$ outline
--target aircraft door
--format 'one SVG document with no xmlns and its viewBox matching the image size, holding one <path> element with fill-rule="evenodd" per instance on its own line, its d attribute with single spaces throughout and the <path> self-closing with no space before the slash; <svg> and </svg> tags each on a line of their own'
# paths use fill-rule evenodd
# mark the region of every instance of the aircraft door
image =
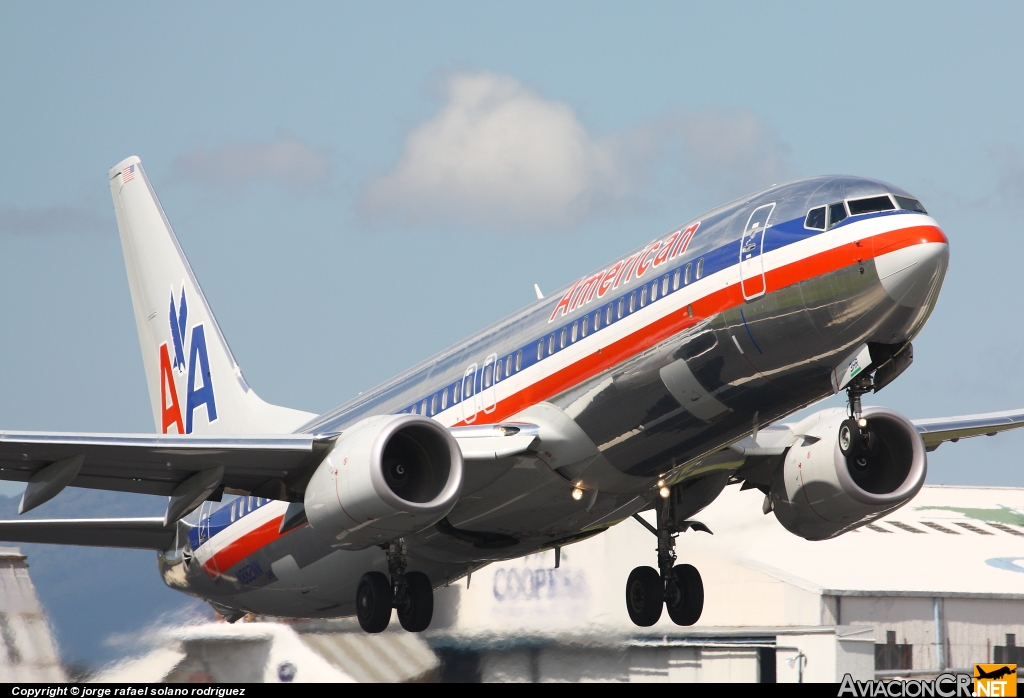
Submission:
<svg viewBox="0 0 1024 698">
<path fill-rule="evenodd" d="M 776 204 L 774 202 L 757 207 L 751 214 L 745 226 L 740 241 L 740 253 L 739 260 L 741 284 L 741 289 L 745 300 L 750 300 L 762 296 L 766 291 L 766 286 L 763 262 L 764 233 L 769 224 L 771 215 Z"/>
<path fill-rule="evenodd" d="M 478 398 L 476 394 L 476 377 L 477 365 L 474 361 L 465 371 L 462 383 L 462 402 L 461 400 L 463 421 L 468 424 L 473 422 L 476 418 L 478 410 Z"/>
<path fill-rule="evenodd" d="M 482 373 L 481 400 L 484 413 L 489 414 L 495 411 L 497 402 L 495 375 L 495 366 L 497 358 L 497 354 L 491 354 L 485 360 Z"/>
<path fill-rule="evenodd" d="M 199 534 L 199 541 L 200 545 L 204 544 L 209 538 L 210 532 L 209 518 L 213 510 L 213 502 L 205 501 L 201 506 L 200 511 Z"/>
</svg>

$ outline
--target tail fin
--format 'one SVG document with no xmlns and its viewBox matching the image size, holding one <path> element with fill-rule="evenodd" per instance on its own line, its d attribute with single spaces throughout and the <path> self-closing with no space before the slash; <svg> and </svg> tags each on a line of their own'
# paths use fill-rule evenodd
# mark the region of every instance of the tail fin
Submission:
<svg viewBox="0 0 1024 698">
<path fill-rule="evenodd" d="M 247 386 L 138 158 L 133 156 L 116 165 L 109 173 L 111 187 L 156 427 L 161 433 L 232 434 L 290 433 L 316 415 L 265 403 Z"/>
</svg>

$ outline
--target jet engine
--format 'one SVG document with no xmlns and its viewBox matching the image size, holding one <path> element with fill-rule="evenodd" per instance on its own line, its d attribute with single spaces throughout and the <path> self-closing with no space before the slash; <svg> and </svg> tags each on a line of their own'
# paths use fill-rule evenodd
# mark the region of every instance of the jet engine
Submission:
<svg viewBox="0 0 1024 698">
<path fill-rule="evenodd" d="M 344 433 L 307 484 L 304 502 L 306 516 L 313 531 L 335 541 L 335 547 L 355 550 L 381 544 L 421 530 L 439 521 L 453 508 L 461 493 L 463 478 L 463 462 L 461 450 L 449 431 L 434 420 L 422 416 L 403 414 L 372 417 L 358 423 Z"/>
<path fill-rule="evenodd" d="M 824 411 L 802 423 L 812 425 L 799 431 L 799 441 L 788 449 L 783 464 L 773 477 L 769 495 L 773 511 L 781 524 L 791 532 L 808 540 L 820 540 L 834 537 L 872 521 L 900 507 L 914 497 L 923 485 L 926 473 L 926 454 L 924 444 L 914 425 L 904 416 L 887 408 L 869 407 L 864 409 L 863 448 L 847 457 L 843 452 L 840 435 L 845 423 L 851 424 L 843 410 Z M 850 452 L 848 440 L 842 444 Z"/>
</svg>

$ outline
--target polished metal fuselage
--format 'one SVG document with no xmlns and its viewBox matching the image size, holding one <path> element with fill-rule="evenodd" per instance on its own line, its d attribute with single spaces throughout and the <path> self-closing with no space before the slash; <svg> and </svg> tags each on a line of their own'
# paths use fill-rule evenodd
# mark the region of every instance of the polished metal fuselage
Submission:
<svg viewBox="0 0 1024 698">
<path fill-rule="evenodd" d="M 313 433 L 341 432 L 368 416 L 406 411 L 425 412 L 448 426 L 515 421 L 556 424 L 567 439 L 533 453 L 488 464 L 468 464 L 463 496 L 447 518 L 449 528 L 433 527 L 406 538 L 411 568 L 426 572 L 436 587 L 448 583 L 493 560 L 520 556 L 593 535 L 651 505 L 662 479 L 674 485 L 715 475 L 723 485 L 743 461 L 722 448 L 833 393 L 830 372 L 861 344 L 903 345 L 919 332 L 934 305 L 945 269 L 944 258 L 934 265 L 925 295 L 911 303 L 892 297 L 877 273 L 875 259 L 892 240 L 869 232 L 877 227 L 939 230 L 927 215 L 898 211 L 820 232 L 803 227 L 810 208 L 850 198 L 903 191 L 877 181 L 847 177 L 819 177 L 776 186 L 703 215 L 676 230 L 700 223 L 685 252 L 567 313 L 552 313 L 572 286 L 547 297 L 313 421 L 302 430 Z M 192 550 L 164 553 L 159 560 L 167 584 L 236 609 L 285 616 L 334 616 L 354 613 L 355 586 L 363 572 L 387 569 L 382 550 L 341 551 L 306 526 L 259 548 L 235 567 L 211 576 L 198 565 L 184 565 Z M 752 238 L 748 228 L 755 210 L 768 211 L 765 223 Z M 765 260 L 780 249 L 788 261 L 764 268 Z M 575 457 L 571 444 L 586 443 L 587 457 Z M 502 374 L 494 381 L 494 364 L 501 362 Z M 696 263 L 701 262 L 704 274 L 697 280 Z M 450 528 L 475 535 L 451 535 Z"/>
</svg>

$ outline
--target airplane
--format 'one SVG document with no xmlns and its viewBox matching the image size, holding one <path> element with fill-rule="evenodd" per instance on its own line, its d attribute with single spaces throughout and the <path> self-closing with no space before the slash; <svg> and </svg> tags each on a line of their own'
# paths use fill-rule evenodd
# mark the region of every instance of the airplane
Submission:
<svg viewBox="0 0 1024 698">
<path fill-rule="evenodd" d="M 246 614 L 314 618 L 356 616 L 365 632 L 383 632 L 394 610 L 404 630 L 419 633 L 431 624 L 434 591 L 494 562 L 553 549 L 557 567 L 561 549 L 635 517 L 657 537 L 657 564 L 632 570 L 625 589 L 626 612 L 636 626 L 652 626 L 666 610 L 674 624 L 691 625 L 700 619 L 706 595 L 696 566 L 678 561 L 675 539 L 685 531 L 709 531 L 693 517 L 730 485 L 764 492 L 762 511 L 808 541 L 832 538 L 877 520 L 912 500 L 925 481 L 927 453 L 945 442 L 1024 426 L 1024 410 L 914 421 L 887 407 L 861 405 L 863 395 L 883 389 L 912 364 L 914 340 L 936 304 L 950 255 L 947 237 L 917 198 L 897 187 L 863 177 L 823 176 L 779 184 L 705 213 L 594 270 L 529 306 L 322 415 L 268 404 L 247 385 L 138 158 L 130 156 L 108 172 L 157 434 L 0 432 L 0 479 L 27 482 L 18 513 L 32 510 L 70 486 L 168 496 L 165 516 L 130 519 L 0 521 L 0 541 L 153 549 L 165 584 L 204 600 L 232 623 Z M 787 424 L 784 418 L 844 390 L 848 403 Z M 656 525 L 638 516 L 653 510 Z"/>
<path fill-rule="evenodd" d="M 1016 667 L 1012 668 L 1008 665 L 1003 666 L 990 672 L 981 669 L 980 665 L 976 665 L 975 670 L 977 675 L 973 678 L 980 679 L 988 679 L 999 680 L 1006 676 L 1016 673 Z"/>
</svg>

